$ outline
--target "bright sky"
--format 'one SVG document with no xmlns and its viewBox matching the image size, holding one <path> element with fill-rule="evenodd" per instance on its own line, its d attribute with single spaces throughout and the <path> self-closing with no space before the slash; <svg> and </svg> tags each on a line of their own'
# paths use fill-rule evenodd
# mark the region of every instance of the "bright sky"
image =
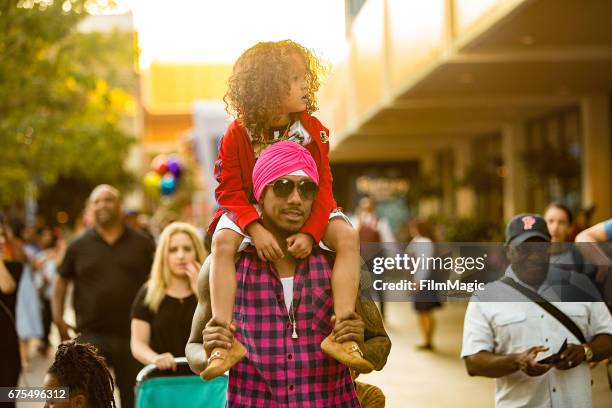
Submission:
<svg viewBox="0 0 612 408">
<path fill-rule="evenodd" d="M 345 25 L 344 0 L 140 0 L 116 0 L 121 8 L 131 7 L 138 32 L 141 51 L 141 66 L 146 67 L 153 61 L 234 62 L 241 52 L 260 41 L 291 39 L 313 50 L 316 54 L 333 63 L 339 60 L 345 52 Z"/>
</svg>

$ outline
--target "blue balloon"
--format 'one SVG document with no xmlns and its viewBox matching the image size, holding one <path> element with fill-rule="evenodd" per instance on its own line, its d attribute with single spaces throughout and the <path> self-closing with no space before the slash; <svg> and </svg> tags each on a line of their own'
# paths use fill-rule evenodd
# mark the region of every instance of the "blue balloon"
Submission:
<svg viewBox="0 0 612 408">
<path fill-rule="evenodd" d="M 176 187 L 176 180 L 173 174 L 169 173 L 167 173 L 161 180 L 160 185 L 161 191 L 163 195 L 169 195 L 173 193 Z"/>
</svg>

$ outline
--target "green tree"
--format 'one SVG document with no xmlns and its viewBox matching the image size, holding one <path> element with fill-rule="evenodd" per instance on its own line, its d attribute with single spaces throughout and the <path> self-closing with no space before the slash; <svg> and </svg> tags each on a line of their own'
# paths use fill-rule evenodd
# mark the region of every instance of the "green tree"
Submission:
<svg viewBox="0 0 612 408">
<path fill-rule="evenodd" d="M 130 95 L 133 71 L 133 43 L 130 33 L 83 33 L 77 31 L 78 24 L 87 14 L 86 9 L 92 2 L 87 0 L 45 1 L 0 0 L 0 205 L 23 201 L 27 184 L 33 183 L 39 188 L 49 188 L 62 176 L 75 176 L 93 182 L 100 181 L 116 183 L 126 179 L 126 173 L 122 165 L 133 140 L 120 126 L 122 117 L 134 107 L 134 97 Z"/>
</svg>

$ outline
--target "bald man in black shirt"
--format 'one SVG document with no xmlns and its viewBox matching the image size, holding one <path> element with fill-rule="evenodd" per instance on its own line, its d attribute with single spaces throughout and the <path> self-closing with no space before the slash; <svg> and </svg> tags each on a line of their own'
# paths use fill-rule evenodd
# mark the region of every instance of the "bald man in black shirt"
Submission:
<svg viewBox="0 0 612 408">
<path fill-rule="evenodd" d="M 53 295 L 53 315 L 63 341 L 69 338 L 69 327 L 63 319 L 64 305 L 67 287 L 71 281 L 74 285 L 74 306 L 76 317 L 76 330 L 80 335 L 80 341 L 92 343 L 98 347 L 110 366 L 114 368 L 121 401 L 123 407 L 132 407 L 134 403 L 133 389 L 139 365 L 133 358 L 130 351 L 130 309 L 136 294 L 148 277 L 151 268 L 155 247 L 150 239 L 121 223 L 121 195 L 114 187 L 107 185 L 100 185 L 92 191 L 89 202 L 94 216 L 94 226 L 70 244 L 60 268 Z"/>
</svg>

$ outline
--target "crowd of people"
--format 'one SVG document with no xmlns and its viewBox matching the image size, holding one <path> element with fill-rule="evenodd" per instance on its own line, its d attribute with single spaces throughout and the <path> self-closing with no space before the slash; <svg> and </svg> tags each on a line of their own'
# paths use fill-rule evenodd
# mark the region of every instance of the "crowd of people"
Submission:
<svg viewBox="0 0 612 408">
<path fill-rule="evenodd" d="M 193 324 L 228 330 L 235 327 L 238 303 L 243 321 L 229 343 L 200 341 L 199 352 L 208 351 L 198 374 L 209 380 L 230 369 L 228 406 L 253 406 L 254 401 L 285 406 L 291 401 L 318 405 L 359 406 L 354 377 L 382 366 L 391 347 L 375 307 L 358 294 L 361 280 L 358 234 L 333 200 L 328 153 L 328 130 L 309 113 L 315 110 L 321 63 L 310 51 L 290 40 L 273 43 L 260 43 L 245 52 L 235 65 L 226 99 L 237 116 L 223 139 L 216 167 L 218 211 L 208 229 L 211 237 L 210 289 L 207 301 L 213 318 L 207 323 L 196 318 Z M 175 357 L 183 354 L 195 306 L 196 277 L 204 256 L 200 235 L 188 224 L 172 223 L 162 232 L 156 244 L 121 221 L 121 194 L 111 185 L 100 185 L 91 192 L 88 204 L 92 225 L 63 249 L 52 287 L 51 312 L 62 341 L 76 337 L 79 343 L 92 344 L 114 372 L 122 406 L 134 405 L 133 383 L 140 365 L 135 362 L 155 364 L 160 370 L 175 369 Z M 380 389 L 360 384 L 364 403 L 385 404 Z M 292 354 L 258 343 L 262 335 L 272 342 L 287 331 L 286 346 L 293 349 Z M 287 379 L 272 362 L 288 358 L 295 384 L 280 385 L 281 378 Z M 75 328 L 63 319 L 69 286 L 73 288 L 72 301 L 76 318 Z M 265 276 L 269 285 L 240 286 L 241 276 Z M 269 300 L 267 316 L 257 306 L 261 296 Z M 365 335 L 368 326 L 377 338 L 375 350 Z M 313 248 L 317 244 L 333 253 L 333 259 Z M 246 399 L 241 393 L 245 386 L 255 391 Z M 258 378 L 252 372 L 265 368 L 266 372 Z M 258 324 L 263 317 L 271 323 L 269 327 Z M 275 393 L 257 391 L 274 386 Z M 234 261 L 241 256 L 250 267 Z M 363 319 L 355 310 L 369 311 Z M 318 375 L 322 366 L 326 375 Z"/>
<path fill-rule="evenodd" d="M 37 228 L 25 225 L 19 218 L 9 219 L 2 216 L 0 222 L 0 258 L 2 262 L 2 271 L 5 284 L 1 291 L 3 314 L 3 326 L 8 334 L 3 343 L 3 350 L 13 351 L 14 344 L 18 344 L 18 351 L 6 360 L 7 364 L 2 374 L 12 377 L 22 369 L 27 370 L 30 366 L 30 357 L 34 340 L 38 340 L 37 352 L 46 356 L 50 348 L 49 337 L 52 320 L 50 304 L 51 290 L 56 277 L 57 267 L 63 256 L 66 244 L 58 230 L 45 226 Z"/>
<path fill-rule="evenodd" d="M 243 53 L 234 66 L 226 99 L 229 111 L 237 117 L 223 137 L 215 169 L 218 209 L 207 231 L 211 246 L 206 250 L 203 234 L 191 225 L 180 221 L 168 224 L 156 238 L 131 227 L 123 216 L 121 192 L 104 183 L 94 188 L 87 203 L 92 225 L 67 242 L 57 230 L 3 222 L 0 226 L 0 326 L 4 335 L 0 337 L 1 386 L 17 386 L 20 370 L 28 368 L 29 339 L 41 338 L 40 353 L 49 351 L 49 328 L 53 320 L 62 341 L 45 379 L 45 386 L 67 386 L 71 391 L 68 407 L 113 407 L 115 383 L 122 407 L 134 407 L 136 375 L 143 366 L 153 364 L 159 371 L 176 371 L 176 357 L 186 357 L 193 372 L 208 381 L 229 371 L 227 397 L 228 407 L 384 407 L 386 398 L 379 388 L 356 380 L 360 374 L 383 369 L 392 347 L 378 305 L 368 296 L 372 276 L 360 265 L 360 242 L 388 242 L 395 239 L 386 220 L 377 213 L 372 198 L 364 197 L 353 222 L 335 205 L 329 161 L 329 132 L 314 116 L 321 63 L 311 52 L 289 40 L 258 44 Z M 571 231 L 572 213 L 561 204 L 550 204 L 542 214 L 518 214 L 507 225 L 506 246 L 510 264 L 502 280 L 491 283 L 501 291 L 525 297 L 509 304 L 473 296 L 466 313 L 462 354 L 469 374 L 497 378 L 496 406 L 590 406 L 589 362 L 601 361 L 612 356 L 612 319 L 603 302 L 560 302 L 551 290 L 549 267 L 557 265 L 567 279 L 586 279 L 605 293 L 608 271 L 600 266 L 606 254 L 591 245 L 583 249 L 563 244 L 544 251 L 530 251 L 526 244 L 568 243 Z M 434 353 L 435 310 L 443 304 L 437 292 L 420 292 L 413 298 L 423 341 L 417 348 Z M 424 220 L 414 219 L 408 224 L 412 241 L 405 251 L 434 251 L 436 237 Z M 612 220 L 579 232 L 576 242 L 599 242 L 612 239 Z M 69 288 L 77 324 L 70 326 L 65 317 Z M 541 361 L 536 354 L 559 349 L 556 360 Z M 421 267 L 414 279 L 429 279 L 434 272 Z M 48 401 L 47 406 L 67 406 Z"/>
</svg>

